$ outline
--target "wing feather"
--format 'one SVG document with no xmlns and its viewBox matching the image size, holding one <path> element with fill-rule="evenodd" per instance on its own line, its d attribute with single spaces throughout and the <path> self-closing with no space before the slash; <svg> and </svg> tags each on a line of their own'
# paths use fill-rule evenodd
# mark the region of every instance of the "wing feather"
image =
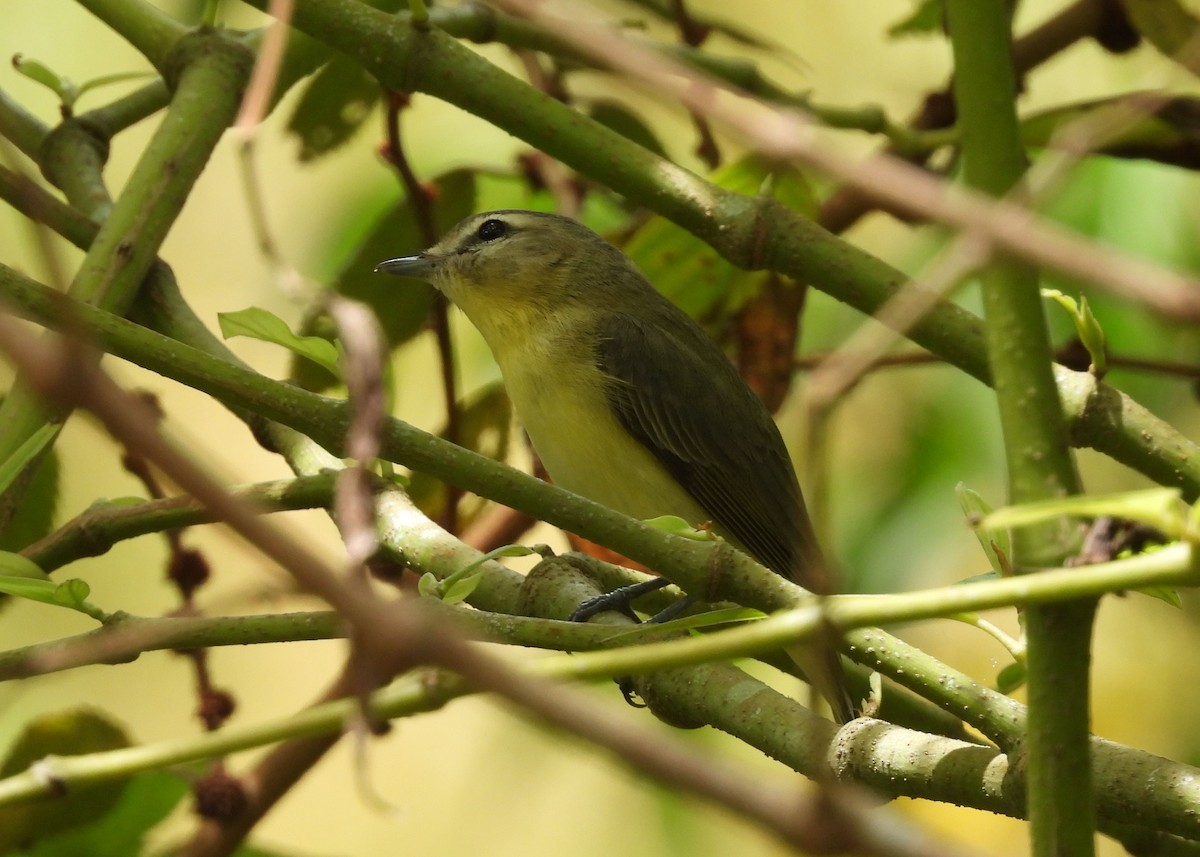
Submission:
<svg viewBox="0 0 1200 857">
<path fill-rule="evenodd" d="M 615 314 L 602 321 L 597 348 L 598 366 L 609 377 L 608 399 L 625 430 L 653 454 L 711 518 L 713 523 L 769 568 L 816 591 L 823 591 L 820 556 L 786 447 L 769 413 L 711 339 L 682 313 L 668 304 L 648 319 Z"/>
</svg>

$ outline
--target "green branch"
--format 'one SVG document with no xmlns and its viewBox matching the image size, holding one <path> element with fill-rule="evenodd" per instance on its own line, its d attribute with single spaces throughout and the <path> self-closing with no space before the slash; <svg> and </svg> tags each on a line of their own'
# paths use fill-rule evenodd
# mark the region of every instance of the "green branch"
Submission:
<svg viewBox="0 0 1200 857">
<path fill-rule="evenodd" d="M 214 522 L 212 512 L 191 497 L 176 497 L 139 503 L 103 501 L 92 505 L 81 514 L 41 540 L 23 549 L 21 553 L 47 573 L 81 558 L 102 555 L 120 541 L 172 529 Z M 326 508 L 332 501 L 335 474 L 324 473 L 313 476 L 282 480 L 231 489 L 231 493 L 268 511 Z"/>
<path fill-rule="evenodd" d="M 1028 739 L 1028 805 L 1033 853 L 1039 857 L 1087 857 L 1094 852 L 1095 812 L 1091 780 L 1089 700 L 1090 643 L 1096 600 L 1088 599 L 1064 605 L 1030 608 L 1024 613 L 1029 697 Z M 993 263 L 981 275 L 989 359 L 998 404 L 1007 460 L 1010 502 L 1017 504 L 1062 497 L 1081 490 L 1053 372 L 1053 360 L 1037 271 L 1023 262 L 1006 260 Z M 1027 167 L 1016 112 L 1016 73 L 1012 66 L 1008 4 L 1002 0 L 948 0 L 947 12 L 955 62 L 954 82 L 967 184 L 997 197 L 1017 188 Z M 1059 565 L 1078 548 L 1080 533 L 1077 521 L 1063 518 L 1014 531 L 1012 564 L 1019 572 L 1036 565 Z"/>
<path fill-rule="evenodd" d="M 249 53 L 237 43 L 212 33 L 184 37 L 171 45 L 171 62 L 178 68 L 177 83 L 170 108 L 138 162 L 122 194 L 99 229 L 70 288 L 71 296 L 121 314 L 128 308 L 170 228 L 221 135 L 235 115 L 251 61 Z M 35 431 L 48 423 L 61 423 L 67 414 L 45 407 L 20 380 L 0 405 L 0 462 L 9 459 Z M 82 161 L 67 159 L 85 171 L 75 183 L 68 174 L 58 176 L 85 194 L 94 192 L 96 163 L 91 158 Z M 17 505 L 25 482 L 21 479 L 0 503 L 0 526 Z"/>
<path fill-rule="evenodd" d="M 837 773 L 870 784 L 885 794 L 921 796 L 1020 817 L 1023 778 L 997 750 L 952 739 L 933 737 L 864 717 L 834 735 L 835 726 L 812 715 L 791 700 L 761 685 L 751 693 L 750 679 L 731 667 L 713 666 L 702 683 L 677 671 L 665 670 L 672 658 L 648 659 L 641 647 L 548 658 L 521 666 L 526 674 L 546 679 L 596 680 L 642 668 L 656 671 L 666 685 L 678 676 L 671 691 L 687 704 L 690 715 L 712 716 L 714 706 L 755 707 L 761 716 L 750 718 L 763 733 L 749 736 L 732 732 L 793 766 L 812 774 L 835 764 Z M 142 771 L 211 758 L 292 738 L 341 730 L 358 705 L 353 699 L 322 705 L 291 716 L 249 726 L 232 726 L 215 733 L 113 751 L 48 760 L 41 766 L 0 781 L 0 806 L 54 795 L 57 789 L 124 777 Z M 1200 799 L 1200 778 L 1195 769 L 1097 739 L 1093 743 L 1102 781 L 1101 806 L 1110 823 L 1145 825 L 1182 836 L 1200 837 L 1200 825 L 1192 809 Z M 458 678 L 438 672 L 424 671 L 401 679 L 372 697 L 372 711 L 381 718 L 394 718 L 433 710 L 471 690 Z M 830 745 L 827 757 L 803 748 Z M 666 654 L 666 644 L 656 644 L 650 650 Z M 911 752 L 917 742 L 923 751 Z"/>
<path fill-rule="evenodd" d="M 521 473 L 505 465 L 442 441 L 396 420 L 388 420 L 384 440 L 385 457 L 519 509 L 558 526 L 588 536 L 650 566 L 692 591 L 712 591 L 711 573 L 719 583 L 716 595 L 769 612 L 793 606 L 803 597 L 796 587 L 742 555 L 723 546 L 671 536 Z M 71 324 L 119 356 L 201 390 L 233 406 L 290 426 L 331 450 L 338 450 L 348 422 L 345 404 L 264 377 L 245 368 L 208 355 L 86 305 L 71 304 Z M 932 659 L 917 671 L 909 654 L 892 659 L 887 652 L 901 650 L 904 645 L 878 633 L 853 632 L 846 641 L 855 658 L 953 711 L 991 735 L 1004 727 L 995 724 L 1008 716 L 990 704 L 964 705 L 967 677 L 959 683 L 943 682 L 946 668 Z M 380 501 L 379 515 L 390 529 L 382 535 L 400 539 L 399 558 L 407 562 L 420 560 L 413 547 L 439 555 L 444 561 L 469 562 L 477 555 L 457 542 L 460 554 L 448 549 L 449 537 L 443 542 L 420 539 L 404 542 L 401 536 L 423 525 L 423 517 L 395 492 L 388 492 Z M 0 266 L 0 293 L 34 320 L 51 325 L 59 323 L 60 296 Z M 522 576 L 510 572 L 485 578 L 486 586 L 476 592 L 484 609 L 518 611 Z"/>
<path fill-rule="evenodd" d="M 142 0 L 77 0 L 77 2 L 114 30 L 139 51 L 162 73 L 166 73 L 172 62 L 172 54 L 179 40 L 186 35 L 188 29 L 168 14 Z"/>
</svg>

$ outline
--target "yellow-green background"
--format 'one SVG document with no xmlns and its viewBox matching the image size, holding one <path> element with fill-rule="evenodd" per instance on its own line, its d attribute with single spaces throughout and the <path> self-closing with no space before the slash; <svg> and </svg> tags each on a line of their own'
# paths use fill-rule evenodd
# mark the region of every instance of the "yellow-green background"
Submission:
<svg viewBox="0 0 1200 857">
<path fill-rule="evenodd" d="M 369 743 L 363 775 L 391 812 L 364 798 L 352 741 L 345 741 L 259 826 L 255 840 L 292 854 L 544 855 L 774 854 L 783 849 L 726 813 L 667 794 L 578 741 L 542 734 L 490 702 L 465 699 L 440 712 L 399 722 L 390 736 Z M 836 416 L 830 502 L 832 537 L 857 589 L 877 591 L 946 584 L 987 568 L 959 513 L 952 488 L 961 479 L 999 505 L 1004 485 L 994 415 L 987 391 L 946 367 L 882 372 L 858 386 Z M 728 18 L 785 46 L 803 62 L 758 55 L 773 79 L 834 105 L 882 104 L 896 119 L 907 115 L 948 76 L 949 51 L 943 39 L 886 40 L 883 30 L 910 10 L 907 1 L 691 1 L 691 9 Z M 1096 629 L 1094 730 L 1099 735 L 1185 761 L 1200 760 L 1192 711 L 1199 702 L 1194 599 L 1185 593 L 1184 611 L 1141 596 L 1105 599 Z M 283 255 L 315 280 L 328 276 L 340 252 L 331 239 L 356 212 L 379 210 L 398 193 L 395 178 L 374 154 L 381 134 L 376 120 L 336 155 L 302 166 L 277 114 L 259 131 L 256 154 L 270 225 Z M 258 304 L 296 321 L 303 304 L 280 291 L 251 234 L 233 134 L 227 135 L 163 248 L 190 302 L 214 329 L 216 313 Z M 191 667 L 180 657 L 154 653 L 129 666 L 95 667 L 0 687 L 0 746 L 33 714 L 85 702 L 114 713 L 140 742 L 196 734 Z M 1136 251 L 1194 268 L 1200 189 L 1190 174 L 1147 165 L 1106 163 L 1080 171 L 1054 206 L 1063 216 Z M 147 66 L 139 55 L 79 7 L 64 0 L 3 0 L 0 55 L 26 54 L 77 80 Z M 214 679 L 238 698 L 237 724 L 284 715 L 311 700 L 338 669 L 345 652 L 337 641 L 217 650 L 210 655 Z M 283 462 L 257 448 L 239 422 L 198 394 L 110 359 L 108 365 L 125 383 L 160 393 L 172 435 L 231 483 L 287 476 Z M 1146 87 L 1196 88 L 1148 48 L 1114 59 L 1090 42 L 1076 46 L 1029 77 L 1022 110 Z M 405 123 L 414 167 L 423 178 L 463 165 L 509 169 L 522 143 L 449 106 L 419 95 Z M 224 531 L 206 527 L 188 532 L 186 542 L 204 549 L 215 572 L 200 601 L 212 613 L 318 607 L 289 592 L 287 578 Z M 163 581 L 164 546 L 158 538 L 143 538 L 64 572 L 85 575 L 97 604 L 152 616 L 173 609 L 177 595 Z M 64 477 L 58 517 L 75 515 L 94 499 L 142 493 L 107 437 L 86 418 L 74 418 L 58 446 Z M 1023 824 L 978 812 L 901 801 L 895 808 L 985 855 L 1025 853 Z M 1007 662 L 1004 651 L 977 632 L 943 621 L 903 629 L 904 636 L 986 682 Z M 1184 360 L 1198 356 L 1190 331 L 1158 328 L 1127 307 L 1109 302 L 1100 309 L 1118 353 Z M 442 420 L 431 343 L 424 336 L 402 352 L 398 414 L 427 429 Z M 0 613 L 0 647 L 7 648 L 86 629 L 88 620 L 47 607 L 20 603 Z M 899 266 L 915 271 L 934 246 L 930 237 L 874 215 L 848 237 Z M 1190 435 L 1198 420 L 1187 383 L 1114 376 Z M 0 258 L 41 279 L 46 276 L 27 222 L 0 207 Z M 806 782 L 743 747 L 707 731 L 684 736 L 708 752 L 730 755 L 785 788 L 807 789 Z M 636 90 L 628 96 L 673 145 L 672 155 L 691 164 L 689 127 L 677 109 Z M 856 313 L 815 297 L 804 339 L 810 349 L 834 344 L 861 321 Z M 321 513 L 288 515 L 295 538 L 331 559 L 339 552 L 334 529 Z M 0 64 L 0 86 L 49 123 L 57 113 L 51 95 L 16 75 L 7 62 Z M 1115 490 L 1144 483 L 1110 462 L 1086 453 L 1080 457 L 1090 491 Z M 107 173 L 118 189 L 155 122 L 153 118 L 117 139 Z M 287 359 L 279 349 L 239 339 L 233 348 L 267 374 L 282 375 Z M 481 348 L 461 325 L 467 387 L 494 376 Z M 1060 7 L 1058 2 L 1022 3 L 1021 30 Z M 792 405 L 781 417 L 793 449 L 801 446 L 800 410 Z M 876 144 L 852 133 L 829 138 L 863 153 Z M 613 84 L 595 75 L 579 82 L 581 92 L 612 91 Z M 606 704 L 621 705 L 610 686 L 595 690 Z M 503 49 L 487 48 L 497 62 L 511 62 Z M 1013 630 L 1011 611 L 992 617 Z M 107 92 L 85 99 L 82 109 L 99 104 Z M 78 254 L 61 245 L 69 270 Z"/>
</svg>

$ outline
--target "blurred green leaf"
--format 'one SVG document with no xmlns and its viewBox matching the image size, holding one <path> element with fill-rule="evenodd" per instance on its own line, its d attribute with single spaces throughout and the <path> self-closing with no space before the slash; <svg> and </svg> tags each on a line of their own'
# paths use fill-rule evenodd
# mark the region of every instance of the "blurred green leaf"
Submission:
<svg viewBox="0 0 1200 857">
<path fill-rule="evenodd" d="M 10 749 L 0 769 L 0 776 L 11 776 L 24 771 L 47 756 L 73 756 L 116 749 L 129 746 L 129 741 L 123 730 L 105 714 L 91 709 L 78 708 L 39 717 L 27 724 Z M 0 808 L 0 855 L 16 848 L 27 847 L 43 838 L 94 823 L 112 810 L 122 796 L 126 781 L 76 785 L 64 796 Z M 57 855 L 59 851 L 40 852 Z"/>
<path fill-rule="evenodd" d="M 218 314 L 219 328 L 226 339 L 243 336 L 279 345 L 317 364 L 327 371 L 336 375 L 340 372 L 337 347 L 329 340 L 316 336 L 303 336 L 293 333 L 284 321 L 267 310 L 257 307 L 250 307 L 243 310 Z"/>
<path fill-rule="evenodd" d="M 5 551 L 0 553 L 0 575 L 22 579 L 29 579 L 39 581 L 43 583 L 50 583 L 46 574 L 36 563 L 19 554 Z"/>
<path fill-rule="evenodd" d="M 381 214 L 375 214 L 353 224 L 335 252 L 344 255 L 345 260 L 337 266 L 332 288 L 340 294 L 364 302 L 374 310 L 390 346 L 394 348 L 406 342 L 421 331 L 429 315 L 434 290 L 424 283 L 375 272 L 375 265 L 387 259 L 419 252 L 429 244 L 422 236 L 411 201 L 405 196 Z M 434 179 L 431 184 L 435 195 L 433 206 L 434 234 L 439 237 L 475 210 L 476 180 L 472 170 L 461 169 L 449 172 Z M 333 385 L 335 376 L 316 367 L 294 364 L 291 373 L 293 379 L 306 389 L 321 391 Z M 303 321 L 300 332 L 330 339 L 334 336 L 333 324 L 322 309 Z"/>
<path fill-rule="evenodd" d="M 1005 528 L 1035 525 L 1062 516 L 1087 517 L 1108 516 L 1133 520 L 1149 525 L 1162 532 L 1170 539 L 1182 539 L 1188 537 L 1188 525 L 1191 509 L 1183 502 L 1180 490 L 1173 488 L 1154 488 L 1101 496 L 1078 496 L 1061 498 L 1002 508 L 988 515 L 977 524 L 978 529 L 992 531 Z"/>
<path fill-rule="evenodd" d="M 653 284 L 678 306 L 712 330 L 723 330 L 728 319 L 759 293 L 768 276 L 766 272 L 741 270 L 724 259 L 706 243 L 665 218 L 656 216 L 649 219 L 626 244 L 624 250 Z M 813 215 L 816 207 L 814 194 L 800 172 L 790 168 L 780 168 L 752 155 L 719 169 L 709 177 L 718 185 L 740 193 L 767 195 L 804 214 Z"/>
<path fill-rule="evenodd" d="M 1144 159 L 1194 170 L 1200 167 L 1200 98 L 1187 95 L 1164 96 L 1161 92 L 1123 93 L 1117 96 L 1071 104 L 1032 114 L 1021 120 L 1020 134 L 1026 146 L 1035 148 L 1049 146 L 1059 134 L 1073 125 L 1082 131 L 1089 121 L 1104 130 L 1096 142 L 1095 154 L 1126 159 Z M 1135 99 L 1140 97 L 1153 107 L 1149 110 L 1137 107 Z M 1124 121 L 1115 124 L 1111 117 L 1121 115 Z"/>
<path fill-rule="evenodd" d="M 15 70 L 22 75 L 50 89 L 60 100 L 65 107 L 70 108 L 78 96 L 78 89 L 69 78 L 59 75 L 40 61 L 17 54 L 12 57 L 12 64 Z"/>
<path fill-rule="evenodd" d="M 804 60 L 787 46 L 763 37 L 762 35 L 722 19 L 708 16 L 689 8 L 688 17 L 693 26 L 724 35 L 740 45 L 773 53 L 799 67 L 805 67 Z M 671 0 L 631 0 L 631 2 L 653 13 L 660 19 L 673 25 L 677 23 L 678 13 Z"/>
<path fill-rule="evenodd" d="M 42 426 L 26 439 L 9 458 L 0 464 L 0 493 L 7 490 L 30 462 L 34 461 L 53 440 L 57 435 L 61 427 L 56 424 L 49 423 Z"/>
<path fill-rule="evenodd" d="M 667 157 L 666 151 L 649 126 L 634 112 L 624 104 L 613 100 L 599 99 L 589 105 L 587 112 L 592 119 L 662 157 Z"/>
<path fill-rule="evenodd" d="M 1136 590 L 1137 592 L 1162 601 L 1176 608 L 1183 608 L 1182 600 L 1177 590 L 1171 587 L 1147 587 Z"/>
<path fill-rule="evenodd" d="M 53 528 L 54 518 L 58 504 L 60 484 L 60 471 L 58 454 L 53 448 L 45 453 L 33 474 L 22 500 L 8 525 L 0 535 L 0 550 L 19 550 L 46 536 Z"/>
<path fill-rule="evenodd" d="M 888 35 L 893 38 L 908 36 L 923 36 L 941 33 L 943 29 L 944 11 L 943 0 L 921 0 L 916 5 L 911 14 L 889 27 L 887 31 Z"/>
<path fill-rule="evenodd" d="M 46 836 L 27 852 L 23 852 L 23 857 L 127 857 L 143 853 L 143 844 L 148 832 L 167 817 L 171 812 L 191 791 L 184 777 L 165 772 L 149 772 L 135 777 L 128 782 L 112 810 L 92 824 Z"/>
<path fill-rule="evenodd" d="M 510 402 L 502 384 L 494 383 L 481 388 L 460 406 L 459 422 L 460 436 L 457 441 L 464 447 L 496 460 L 502 460 L 507 453 L 510 439 L 512 415 Z M 440 520 L 444 513 L 447 501 L 447 490 L 444 483 L 423 473 L 412 473 L 408 492 L 414 503 L 427 515 L 435 520 Z M 464 527 L 476 519 L 486 506 L 486 501 L 473 495 L 464 495 L 459 504 L 459 526 Z"/>
<path fill-rule="evenodd" d="M 287 124 L 287 131 L 296 137 L 300 144 L 299 161 L 307 162 L 333 151 L 351 139 L 354 134 L 371 115 L 374 107 L 382 98 L 382 90 L 378 82 L 358 63 L 342 54 L 335 54 L 333 58 L 312 76 L 305 85 Z"/>
<path fill-rule="evenodd" d="M 1003 668 L 996 677 L 996 688 L 999 693 L 1010 694 L 1025 684 L 1027 673 L 1026 667 L 1023 663 L 1015 662 Z"/>
</svg>

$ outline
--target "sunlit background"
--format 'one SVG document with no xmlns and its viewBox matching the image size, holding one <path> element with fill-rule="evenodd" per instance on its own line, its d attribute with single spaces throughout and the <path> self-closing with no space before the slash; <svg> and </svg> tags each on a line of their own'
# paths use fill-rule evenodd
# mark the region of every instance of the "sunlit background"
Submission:
<svg viewBox="0 0 1200 857">
<path fill-rule="evenodd" d="M 783 848 L 724 812 L 666 793 L 580 741 L 544 734 L 491 702 L 468 698 L 440 712 L 397 722 L 390 736 L 370 742 L 359 768 L 353 741 L 344 741 L 258 826 L 255 842 L 297 855 L 455 854 L 694 855 L 783 853 Z M 859 383 L 834 415 L 827 495 L 812 500 L 825 514 L 827 537 L 853 590 L 881 592 L 949 584 L 988 568 L 961 515 L 953 489 L 960 481 L 1002 505 L 1004 478 L 995 413 L 988 390 L 950 368 L 935 366 L 882 371 Z M 833 106 L 881 105 L 895 119 L 907 117 L 948 78 L 949 50 L 943 38 L 887 39 L 884 31 L 912 10 L 908 1 L 794 2 L 690 0 L 694 13 L 726 18 L 780 46 L 750 53 L 774 81 Z M 1185 592 L 1183 611 L 1138 594 L 1105 599 L 1095 631 L 1095 733 L 1183 761 L 1200 762 L 1192 712 L 1200 701 L 1195 599 Z M 349 242 L 399 196 L 399 183 L 377 155 L 382 124 L 372 120 L 346 147 L 314 163 L 298 164 L 295 143 L 282 130 L 290 99 L 259 129 L 255 154 L 270 226 L 283 256 L 313 281 L 326 282 L 352 251 Z M 217 313 L 260 305 L 294 322 L 303 314 L 303 299 L 282 290 L 252 236 L 233 134 L 227 135 L 162 249 L 191 304 L 215 330 Z M 1200 188 L 1192 174 L 1156 165 L 1103 160 L 1076 169 L 1049 208 L 1058 216 L 1103 240 L 1196 272 Z M 0 687 L 0 748 L 31 715 L 87 702 L 114 714 L 141 743 L 198 734 L 190 665 L 171 654 L 150 654 L 131 665 L 89 668 Z M 238 698 L 237 724 L 282 717 L 313 700 L 339 669 L 346 647 L 336 641 L 216 650 L 210 658 L 214 680 Z M 73 3 L 5 0 L 0 53 L 34 56 L 75 81 L 149 66 L 127 44 Z M 259 449 L 242 424 L 204 396 L 110 358 L 106 364 L 125 383 L 160 395 L 171 435 L 225 480 L 242 483 L 290 475 L 282 460 Z M 1022 111 L 1134 89 L 1196 87 L 1148 47 L 1116 59 L 1088 41 L 1072 48 L 1027 78 Z M 404 124 L 414 168 L 424 179 L 464 165 L 512 173 L 521 141 L 429 96 L 418 96 Z M 187 532 L 186 544 L 204 549 L 215 573 L 200 602 L 212 613 L 316 609 L 319 604 L 291 592 L 287 576 L 218 527 Z M 173 610 L 178 596 L 164 580 L 165 544 L 148 536 L 63 572 L 85 576 L 99 605 L 149 616 Z M 121 469 L 119 449 L 87 418 L 75 417 L 58 444 L 63 478 L 57 518 L 74 517 L 96 498 L 143 494 L 142 486 Z M 1199 356 L 1195 331 L 1162 324 L 1126 304 L 1101 298 L 1096 309 L 1116 355 L 1192 362 Z M 981 854 L 1012 855 L 1027 852 L 1024 824 L 974 811 L 903 801 L 896 808 Z M 898 629 L 904 637 L 986 683 L 1009 661 L 1000 646 L 973 629 L 940 620 Z M 397 414 L 423 428 L 438 428 L 443 415 L 431 339 L 425 333 L 400 352 Z M 940 236 L 874 214 L 849 233 L 847 238 L 907 271 L 917 272 L 939 245 Z M 1110 379 L 1192 437 L 1198 428 L 1195 399 L 1189 383 L 1116 371 Z M 66 611 L 21 602 L 3 611 L 0 649 L 89 629 L 91 623 Z M 814 295 L 805 319 L 804 352 L 822 351 L 842 341 L 864 318 L 823 295 Z M 668 142 L 673 157 L 698 170 L 688 117 L 640 89 L 624 93 Z M 27 221 L 0 207 L 0 258 L 41 280 L 49 276 Z M 683 737 L 788 787 L 807 789 L 807 782 L 745 748 L 706 729 Z M 1088 490 L 1111 491 L 1143 486 L 1146 480 L 1093 453 L 1079 454 Z M 287 514 L 295 539 L 332 560 L 340 553 L 335 531 L 323 513 Z M 0 63 L 0 87 L 48 123 L 57 117 L 54 98 Z M 119 188 L 157 120 L 151 119 L 116 139 L 107 176 Z M 459 324 L 465 391 L 497 376 L 472 331 Z M 241 339 L 232 348 L 267 375 L 283 376 L 288 359 L 280 349 Z M 793 451 L 804 448 L 804 417 L 795 395 L 780 417 Z M 1047 1 L 1021 3 L 1020 31 L 1060 7 Z M 576 92 L 621 92 L 622 85 L 596 73 L 577 80 Z M 829 140 L 865 153 L 879 142 L 842 132 Z M 199 3 L 160 3 L 163 8 L 194 20 Z M 230 23 L 251 27 L 260 17 L 231 5 Z M 64 270 L 71 271 L 80 254 L 56 241 Z M 1049 310 L 1058 342 L 1069 336 L 1067 320 Z M 517 68 L 505 49 L 483 48 L 494 61 Z M 613 687 L 594 690 L 613 706 L 623 705 Z M 103 89 L 80 106 L 95 107 L 115 92 Z M 612 2 L 606 11 L 627 18 L 637 10 Z M 1013 632 L 1011 610 L 990 617 Z M 709 47 L 746 52 L 719 36 Z M 191 823 L 182 816 L 170 831 L 183 836 Z"/>
</svg>

